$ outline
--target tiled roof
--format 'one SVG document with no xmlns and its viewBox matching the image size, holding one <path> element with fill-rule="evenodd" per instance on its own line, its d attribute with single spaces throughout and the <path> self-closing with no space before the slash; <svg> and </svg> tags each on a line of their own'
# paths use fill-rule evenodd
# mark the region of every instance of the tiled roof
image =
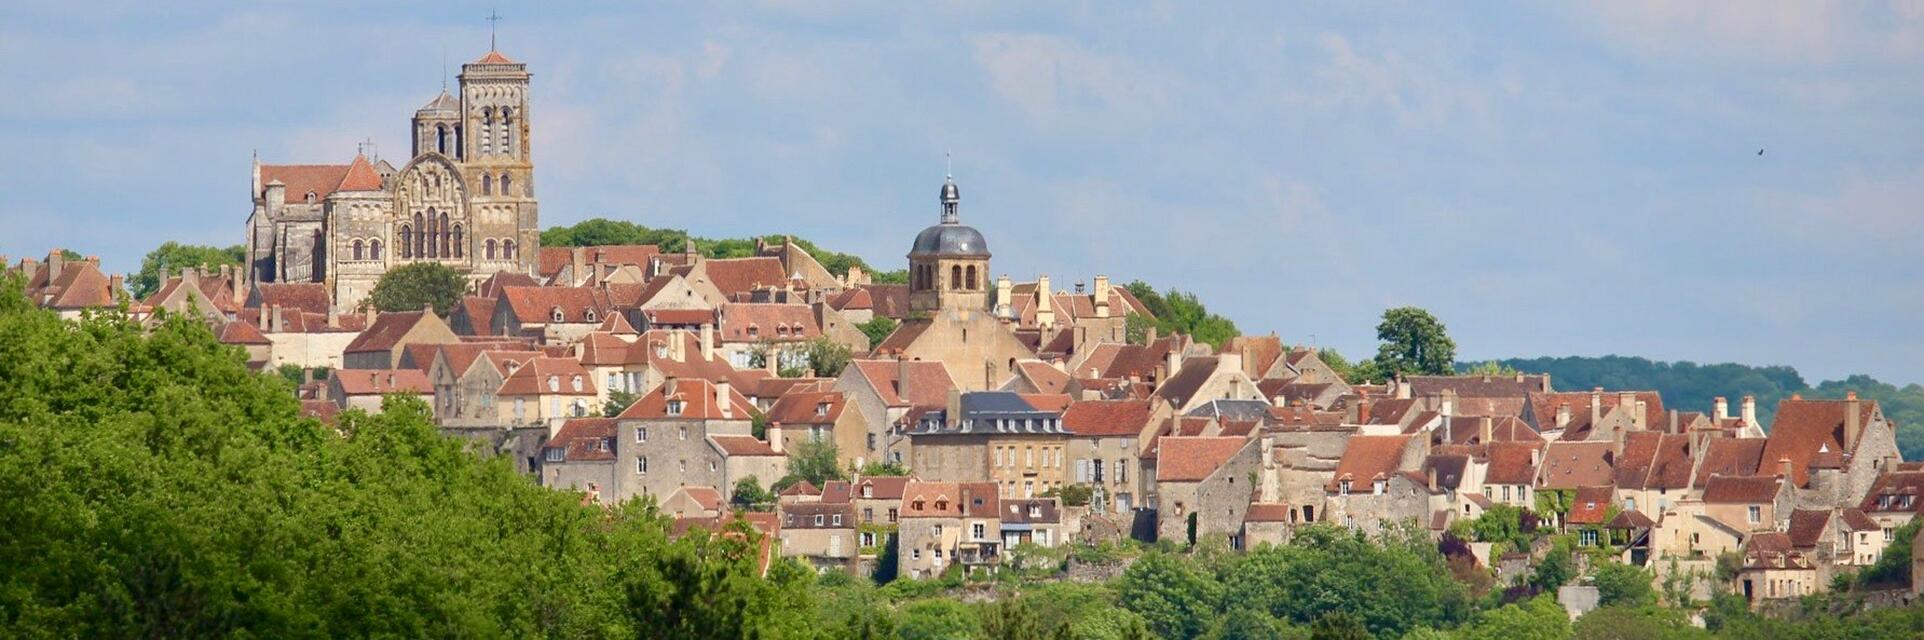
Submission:
<svg viewBox="0 0 1924 640">
<path fill-rule="evenodd" d="M 340 410 L 338 404 L 325 400 L 302 400 L 300 414 L 304 417 L 312 417 L 324 424 L 335 425 Z"/>
<path fill-rule="evenodd" d="M 570 462 L 611 461 L 616 459 L 615 442 L 617 429 L 615 420 L 610 418 L 575 418 L 565 421 L 554 437 L 548 441 L 545 448 L 552 449 L 559 448 L 564 450 L 564 459 Z"/>
<path fill-rule="evenodd" d="M 1582 431 L 1587 434 L 1594 391 L 1578 392 L 1528 393 L 1528 402 L 1537 426 L 1543 430 L 1553 429 L 1558 405 L 1568 405 L 1571 417 L 1570 431 Z M 1667 413 L 1663 407 L 1661 394 L 1655 391 L 1635 391 L 1635 399 L 1645 404 L 1645 424 L 1647 428 L 1662 429 L 1667 423 Z M 1606 390 L 1594 397 L 1603 414 L 1607 414 L 1620 403 L 1620 392 Z"/>
<path fill-rule="evenodd" d="M 492 324 L 496 302 L 496 298 L 476 296 L 464 296 L 461 301 L 458 309 L 454 313 L 463 314 L 468 320 L 469 329 L 476 335 L 490 335 L 494 333 L 494 328 Z"/>
<path fill-rule="evenodd" d="M 1246 509 L 1244 522 L 1263 522 L 1282 523 L 1289 522 L 1292 509 L 1288 504 L 1253 503 Z"/>
<path fill-rule="evenodd" d="M 913 478 L 905 476 L 868 476 L 858 478 L 850 483 L 850 490 L 856 499 L 874 499 L 891 500 L 903 498 L 904 491 Z M 870 497 L 863 497 L 862 488 L 865 486 L 869 487 Z"/>
<path fill-rule="evenodd" d="M 1611 529 L 1647 529 L 1655 526 L 1655 522 L 1646 515 L 1635 509 L 1630 509 L 1620 513 L 1605 526 Z"/>
<path fill-rule="evenodd" d="M 503 396 L 556 395 L 591 397 L 597 395 L 594 378 L 577 360 L 570 358 L 538 357 L 529 360 L 505 378 L 497 394 Z"/>
<path fill-rule="evenodd" d="M 766 412 L 766 419 L 771 422 L 777 422 L 785 425 L 832 425 L 841 418 L 846 402 L 844 394 L 840 392 L 828 391 L 826 392 L 791 392 L 780 397 Z"/>
<path fill-rule="evenodd" d="M 1691 469 L 1695 461 L 1689 453 L 1692 436 L 1685 434 L 1671 434 L 1648 431 L 1627 433 L 1622 456 L 1616 463 L 1616 484 L 1626 489 L 1685 489 L 1691 485 Z"/>
<path fill-rule="evenodd" d="M 564 323 L 598 323 L 610 310 L 605 291 L 596 288 L 578 287 L 503 287 L 501 300 L 508 304 L 511 312 L 523 324 L 546 324 L 551 322 L 554 309 L 561 309 Z"/>
<path fill-rule="evenodd" d="M 799 341 L 821 337 L 821 331 L 809 306 L 801 304 L 763 303 L 724 303 L 719 310 L 721 329 L 718 337 L 722 342 Z"/>
<path fill-rule="evenodd" d="M 383 189 L 383 180 L 364 156 L 358 153 L 353 160 L 335 190 L 340 191 L 379 191 Z"/>
<path fill-rule="evenodd" d="M 725 418 L 716 402 L 716 385 L 706 380 L 696 379 L 672 379 L 643 395 L 619 415 L 620 419 L 682 419 L 747 420 L 751 418 L 752 403 L 738 391 L 730 389 L 731 411 Z M 684 403 L 680 414 L 670 416 L 667 410 L 667 403 L 670 398 Z"/>
<path fill-rule="evenodd" d="M 1768 440 L 1764 438 L 1741 438 L 1713 437 L 1705 440 L 1695 484 L 1701 487 L 1711 474 L 1740 476 L 1757 474 L 1760 470 L 1763 453 Z"/>
<path fill-rule="evenodd" d="M 424 373 L 416 369 L 335 369 L 330 374 L 346 395 L 382 395 L 394 393 L 424 395 L 432 395 L 432 386 Z"/>
<path fill-rule="evenodd" d="M 775 450 L 766 442 L 752 436 L 744 435 L 710 435 L 709 438 L 719 450 L 728 456 L 750 456 L 781 457 L 783 453 Z"/>
<path fill-rule="evenodd" d="M 1062 419 L 1064 427 L 1076 436 L 1092 437 L 1115 436 L 1136 436 L 1141 433 L 1153 412 L 1152 402 L 1148 400 L 1094 400 L 1072 403 L 1065 412 Z"/>
<path fill-rule="evenodd" d="M 359 353 L 389 351 L 393 349 L 403 337 L 423 319 L 423 312 L 392 312 L 379 315 L 372 326 L 365 330 L 345 347 L 344 353 Z"/>
<path fill-rule="evenodd" d="M 1325 490 L 1332 493 L 1340 491 L 1343 480 L 1350 481 L 1351 491 L 1368 491 L 1373 481 L 1377 479 L 1386 479 L 1398 470 L 1405 449 L 1413 436 L 1400 435 L 1386 436 L 1358 436 L 1350 437 L 1346 448 L 1331 477 L 1326 483 Z"/>
<path fill-rule="evenodd" d="M 850 504 L 845 503 L 806 502 L 785 504 L 779 508 L 784 520 L 783 527 L 789 529 L 853 529 L 857 523 Z"/>
<path fill-rule="evenodd" d="M 1452 390 L 1460 397 L 1522 397 L 1529 393 L 1543 390 L 1546 383 L 1542 375 L 1503 376 L 1499 375 L 1457 375 L 1449 376 L 1417 375 L 1406 378 L 1413 396 L 1418 397 L 1441 393 L 1446 390 Z"/>
<path fill-rule="evenodd" d="M 1017 373 L 1026 379 L 1042 393 L 1049 394 L 1062 393 L 1069 381 L 1069 376 L 1065 373 L 1051 365 L 1040 361 L 1026 360 L 1016 363 Z"/>
<path fill-rule="evenodd" d="M 1505 485 L 1534 485 L 1537 474 L 1538 465 L 1533 463 L 1533 454 L 1541 451 L 1545 445 L 1539 442 L 1499 442 L 1488 445 L 1488 468 L 1486 472 L 1485 482 L 1490 484 Z"/>
<path fill-rule="evenodd" d="M 1224 465 L 1246 445 L 1253 441 L 1242 437 L 1163 437 L 1158 440 L 1157 482 L 1188 482 L 1201 481 Z"/>
<path fill-rule="evenodd" d="M 489 52 L 473 62 L 473 64 L 516 64 L 515 62 L 497 51 L 491 50 Z"/>
<path fill-rule="evenodd" d="M 685 485 L 678 488 L 675 492 L 684 495 L 704 510 L 716 512 L 722 511 L 724 504 L 721 492 L 713 487 L 694 485 Z"/>
<path fill-rule="evenodd" d="M 1924 471 L 1887 471 L 1876 478 L 1860 504 L 1860 510 L 1869 513 L 1901 513 L 1924 514 Z"/>
<path fill-rule="evenodd" d="M 806 480 L 801 480 L 780 491 L 777 496 L 814 496 L 818 497 L 823 495 L 823 490 Z M 831 481 L 834 482 L 844 482 L 842 481 Z"/>
<path fill-rule="evenodd" d="M 1569 524 L 1584 525 L 1603 525 L 1607 512 L 1613 500 L 1613 488 L 1608 486 L 1587 486 L 1577 488 L 1571 507 L 1565 519 Z"/>
<path fill-rule="evenodd" d="M 259 304 L 254 306 L 262 308 L 277 306 L 287 309 L 297 309 L 305 313 L 326 314 L 331 306 L 331 300 L 326 285 L 322 283 L 261 283 L 256 285 L 259 296 Z"/>
<path fill-rule="evenodd" d="M 942 364 L 935 361 L 857 360 L 852 363 L 853 368 L 866 380 L 888 406 L 895 407 L 907 406 L 938 407 L 946 405 L 947 391 L 959 387 Z M 902 397 L 898 371 L 905 366 L 908 372 L 907 397 Z"/>
<path fill-rule="evenodd" d="M 1423 460 L 1421 471 L 1427 481 L 1428 476 L 1434 471 L 1438 488 L 1455 490 L 1460 487 L 1470 463 L 1470 456 L 1465 454 L 1440 454 L 1434 453 Z"/>
<path fill-rule="evenodd" d="M 1550 489 L 1575 489 L 1582 486 L 1611 484 L 1613 480 L 1615 456 L 1612 442 L 1559 442 L 1548 443 L 1544 448 L 1543 459 L 1539 472 L 1538 487 Z"/>
<path fill-rule="evenodd" d="M 219 330 L 218 338 L 220 342 L 227 344 L 248 345 L 267 345 L 272 343 L 253 324 L 236 321 L 231 321 L 222 324 Z"/>
<path fill-rule="evenodd" d="M 1156 393 L 1157 397 L 1165 399 L 1179 408 L 1191 398 L 1210 378 L 1218 368 L 1219 358 L 1212 356 L 1189 358 L 1183 361 L 1179 372 L 1160 385 Z"/>
<path fill-rule="evenodd" d="M 1798 548 L 1808 549 L 1824 541 L 1822 536 L 1834 513 L 1832 509 L 1797 509 L 1792 511 L 1786 531 L 1792 545 Z"/>
<path fill-rule="evenodd" d="M 315 193 L 315 201 L 320 202 L 337 189 L 348 174 L 351 165 L 262 165 L 260 169 L 260 183 L 263 187 L 276 180 L 284 185 L 286 203 L 303 203 L 308 193 Z"/>
<path fill-rule="evenodd" d="M 783 272 L 781 261 L 773 257 L 751 257 L 731 259 L 709 259 L 702 262 L 701 267 L 707 278 L 726 298 L 735 299 L 738 294 L 746 294 L 758 288 L 781 286 L 788 282 L 787 274 Z"/>
<path fill-rule="evenodd" d="M 1060 522 L 1060 511 L 1056 498 L 1011 498 L 1000 500 L 1001 506 L 1000 520 L 1005 524 L 1055 524 Z"/>
<path fill-rule="evenodd" d="M 1708 504 L 1752 504 L 1773 502 L 1779 490 L 1780 479 L 1773 475 L 1741 476 L 1728 476 L 1716 475 L 1709 478 L 1704 486 L 1703 501 Z"/>
<path fill-rule="evenodd" d="M 665 325 L 680 326 L 710 324 L 716 324 L 716 314 L 714 310 L 708 309 L 643 309 L 641 314 L 646 322 L 652 326 Z"/>
<path fill-rule="evenodd" d="M 1788 399 L 1780 401 L 1762 457 L 1766 464 L 1774 464 L 1780 459 L 1791 460 L 1795 486 L 1807 486 L 1810 465 L 1822 449 L 1850 453 L 1843 445 L 1846 400 L 1817 400 Z M 1863 400 L 1858 402 L 1860 430 L 1868 426 L 1877 409 L 1875 400 Z"/>
<path fill-rule="evenodd" d="M 934 517 L 960 518 L 966 515 L 993 518 L 997 517 L 998 490 L 994 482 L 969 483 L 935 482 L 910 480 L 903 490 L 900 518 Z M 983 504 L 966 504 L 963 498 L 966 489 L 970 503 L 979 502 Z"/>
<path fill-rule="evenodd" d="M 925 320 L 903 320 L 898 327 L 870 350 L 874 353 L 879 354 L 898 354 L 903 352 L 909 347 L 932 325 L 931 321 Z"/>
<path fill-rule="evenodd" d="M 1521 419 L 1509 416 L 1491 418 L 1491 440 L 1497 442 L 1510 442 L 1514 441 L 1531 442 L 1542 441 L 1542 436 Z M 1454 444 L 1481 444 L 1481 433 L 1484 417 L 1458 415 L 1448 422 L 1448 442 Z"/>
</svg>

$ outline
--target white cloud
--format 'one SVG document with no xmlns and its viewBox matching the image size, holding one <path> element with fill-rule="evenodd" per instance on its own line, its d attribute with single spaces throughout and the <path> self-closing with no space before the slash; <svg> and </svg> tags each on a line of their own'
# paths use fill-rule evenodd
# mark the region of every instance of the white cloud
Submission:
<svg viewBox="0 0 1924 640">
<path fill-rule="evenodd" d="M 1657 58 L 1710 56 L 1724 61 L 1749 62 L 1765 59 L 1780 63 L 1819 64 L 1850 59 L 1884 59 L 1915 56 L 1920 51 L 1924 15 L 1913 2 L 1813 2 L 1805 0 L 1760 0 L 1701 2 L 1669 2 L 1662 0 L 1599 0 L 1583 4 L 1578 13 L 1594 23 L 1606 37 L 1641 55 Z"/>
<path fill-rule="evenodd" d="M 1142 62 L 1094 53 L 1071 39 L 1051 35 L 996 33 L 971 37 L 975 61 L 985 74 L 996 94 L 1018 107 L 1031 124 L 1043 129 L 1080 125 L 1121 125 L 1141 123 L 1157 112 L 1166 96 L 1166 89 L 1157 75 Z"/>
</svg>

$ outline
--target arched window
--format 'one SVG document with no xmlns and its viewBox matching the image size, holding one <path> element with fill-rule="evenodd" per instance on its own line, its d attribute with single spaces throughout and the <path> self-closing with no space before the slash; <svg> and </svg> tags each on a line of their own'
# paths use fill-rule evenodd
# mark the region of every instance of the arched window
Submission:
<svg viewBox="0 0 1924 640">
<path fill-rule="evenodd" d="M 484 156 L 492 154 L 493 110 L 485 107 L 482 111 L 482 119 L 483 129 L 481 133 L 480 146 L 480 153 Z"/>
<path fill-rule="evenodd" d="M 413 217 L 413 227 L 415 231 L 412 244 L 412 256 L 416 258 L 425 257 L 425 242 L 424 238 L 428 233 L 424 224 L 423 216 L 417 211 Z"/>
<path fill-rule="evenodd" d="M 450 231 L 449 218 L 446 212 L 441 212 L 437 226 L 439 234 L 438 236 L 439 244 L 439 257 L 447 257 L 451 256 L 450 249 Z"/>
<path fill-rule="evenodd" d="M 977 270 L 976 266 L 971 265 L 965 268 L 966 277 L 965 279 L 966 289 L 973 291 L 977 289 Z"/>
<path fill-rule="evenodd" d="M 492 195 L 493 191 L 493 184 L 492 177 L 484 173 L 482 176 L 482 195 Z"/>
<path fill-rule="evenodd" d="M 401 257 L 405 259 L 412 258 L 414 254 L 413 246 L 413 234 L 412 227 L 408 225 L 402 225 L 400 231 Z"/>
<path fill-rule="evenodd" d="M 424 250 L 420 255 L 430 258 L 438 257 L 438 240 L 440 233 L 438 224 L 439 218 L 431 207 L 427 212 L 422 234 L 424 241 Z"/>
<path fill-rule="evenodd" d="M 458 224 L 453 227 L 452 234 L 453 250 L 452 257 L 459 258 L 465 257 L 465 241 L 463 228 Z"/>
<path fill-rule="evenodd" d="M 490 238 L 486 240 L 484 258 L 487 260 L 494 260 L 496 257 L 496 240 Z"/>
<path fill-rule="evenodd" d="M 947 286 L 952 290 L 961 288 L 962 278 L 962 268 L 958 265 L 952 265 L 950 278 Z"/>
<path fill-rule="evenodd" d="M 448 136 L 449 133 L 446 125 L 437 125 L 436 129 L 437 147 L 438 153 L 447 154 L 449 150 L 448 145 L 449 141 Z"/>
<path fill-rule="evenodd" d="M 499 153 L 511 156 L 515 153 L 512 141 L 512 109 L 503 107 L 500 113 L 499 124 Z"/>
<path fill-rule="evenodd" d="M 500 194 L 504 196 L 513 195 L 511 189 L 511 178 L 510 174 L 505 173 L 500 176 Z"/>
<path fill-rule="evenodd" d="M 383 256 L 382 252 L 383 244 L 380 239 L 374 239 L 370 241 L 370 260 L 382 260 Z"/>
<path fill-rule="evenodd" d="M 465 153 L 463 146 L 464 141 L 462 125 L 456 124 L 453 128 L 455 154 L 457 158 L 465 158 Z"/>
<path fill-rule="evenodd" d="M 553 322 L 560 323 L 565 321 L 565 314 L 561 307 L 556 306 L 551 309 L 551 321 Z"/>
<path fill-rule="evenodd" d="M 364 247 L 363 241 L 355 240 L 352 244 L 352 259 L 358 261 L 364 259 L 363 253 Z"/>
<path fill-rule="evenodd" d="M 516 258 L 516 248 L 514 240 L 504 240 L 502 245 L 503 249 L 503 258 L 511 260 Z"/>
</svg>

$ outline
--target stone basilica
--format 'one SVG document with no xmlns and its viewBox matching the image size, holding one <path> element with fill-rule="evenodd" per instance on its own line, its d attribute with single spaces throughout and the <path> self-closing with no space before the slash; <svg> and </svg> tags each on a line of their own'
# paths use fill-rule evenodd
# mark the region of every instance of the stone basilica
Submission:
<svg viewBox="0 0 1924 640">
<path fill-rule="evenodd" d="M 524 64 L 493 51 L 461 67 L 457 97 L 444 90 L 414 114 L 411 124 L 412 158 L 399 169 L 359 154 L 346 165 L 266 165 L 254 160 L 252 175 L 253 208 L 247 226 L 248 277 L 257 282 L 317 282 L 326 284 L 338 309 L 355 308 L 389 268 L 417 262 L 439 262 L 478 280 L 500 271 L 531 272 L 538 254 L 539 228 L 530 138 L 529 75 Z"/>
</svg>

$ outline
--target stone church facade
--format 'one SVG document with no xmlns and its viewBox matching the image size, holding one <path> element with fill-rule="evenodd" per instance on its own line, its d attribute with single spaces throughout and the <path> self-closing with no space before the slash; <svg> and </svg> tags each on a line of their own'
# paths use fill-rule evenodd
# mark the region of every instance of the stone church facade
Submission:
<svg viewBox="0 0 1924 640">
<path fill-rule="evenodd" d="M 354 309 L 389 269 L 416 262 L 439 262 L 478 280 L 500 271 L 532 272 L 539 252 L 539 223 L 531 149 L 530 76 L 525 65 L 494 51 L 462 66 L 456 96 L 444 91 L 416 112 L 411 122 L 412 159 L 399 168 L 358 155 L 348 165 L 265 165 L 254 161 L 252 184 L 253 209 L 247 225 L 248 276 L 256 282 L 319 282 L 327 284 L 337 308 Z"/>
</svg>

